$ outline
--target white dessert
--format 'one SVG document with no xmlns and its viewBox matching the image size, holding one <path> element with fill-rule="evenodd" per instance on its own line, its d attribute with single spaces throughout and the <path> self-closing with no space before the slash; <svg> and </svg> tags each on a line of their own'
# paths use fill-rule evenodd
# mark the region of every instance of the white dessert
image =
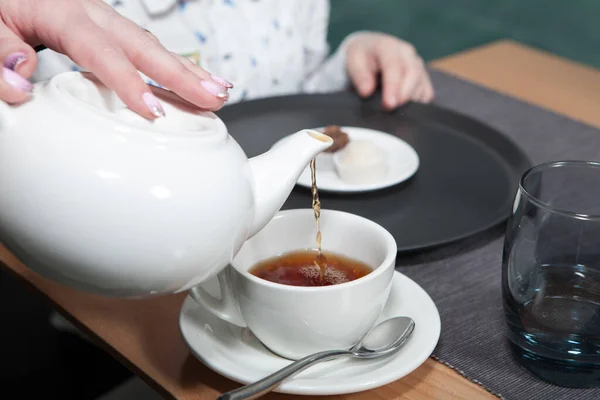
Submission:
<svg viewBox="0 0 600 400">
<path fill-rule="evenodd" d="M 316 167 L 318 172 L 331 172 L 335 171 L 335 169 L 333 159 L 333 154 L 327 153 L 320 153 L 316 158 Z"/>
<path fill-rule="evenodd" d="M 364 184 L 375 183 L 384 179 L 387 174 L 388 168 L 384 152 L 374 143 L 369 140 L 353 140 L 346 146 L 335 154 L 334 158 L 336 170 L 339 177 L 343 182 L 351 184 Z"/>
</svg>

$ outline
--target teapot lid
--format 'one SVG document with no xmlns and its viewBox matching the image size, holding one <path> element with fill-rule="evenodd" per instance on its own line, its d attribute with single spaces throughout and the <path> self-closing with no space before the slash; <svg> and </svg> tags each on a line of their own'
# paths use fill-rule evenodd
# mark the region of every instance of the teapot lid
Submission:
<svg viewBox="0 0 600 400">
<path fill-rule="evenodd" d="M 103 119 L 107 122 L 116 122 L 121 129 L 125 127 L 135 130 L 148 131 L 167 135 L 171 137 L 178 136 L 214 138 L 227 136 L 227 130 L 222 121 L 212 112 L 202 111 L 170 91 L 152 86 L 152 91 L 161 101 L 166 115 L 153 121 L 142 117 L 127 107 L 114 91 L 108 88 L 93 75 L 86 72 L 66 72 L 53 77 L 47 84 L 46 89 L 51 92 L 52 97 L 57 98 L 71 106 L 78 106 L 95 118 Z"/>
</svg>

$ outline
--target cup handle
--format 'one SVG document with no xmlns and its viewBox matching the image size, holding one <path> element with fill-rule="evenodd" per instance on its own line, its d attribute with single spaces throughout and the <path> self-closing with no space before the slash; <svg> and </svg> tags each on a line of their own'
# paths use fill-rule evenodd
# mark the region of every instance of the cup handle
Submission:
<svg viewBox="0 0 600 400">
<path fill-rule="evenodd" d="M 246 327 L 247 325 L 239 310 L 237 302 L 231 288 L 231 268 L 229 265 L 214 278 L 218 280 L 220 291 L 220 298 L 213 296 L 200 284 L 195 286 L 189 290 L 190 296 L 199 304 L 216 316 L 228 322 L 241 327 Z"/>
</svg>

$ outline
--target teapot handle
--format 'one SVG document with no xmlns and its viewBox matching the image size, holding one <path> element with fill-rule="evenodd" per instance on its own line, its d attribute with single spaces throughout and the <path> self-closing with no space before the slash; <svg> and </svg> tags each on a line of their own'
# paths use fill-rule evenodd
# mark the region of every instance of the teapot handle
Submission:
<svg viewBox="0 0 600 400">
<path fill-rule="evenodd" d="M 242 327 L 246 327 L 247 325 L 243 317 L 239 311 L 239 307 L 236 299 L 232 292 L 231 274 L 233 269 L 231 266 L 227 266 L 223 271 L 219 272 L 216 278 L 211 278 L 213 282 L 217 278 L 219 284 L 220 292 L 220 298 L 213 296 L 204 288 L 202 283 L 197 285 L 189 290 L 189 295 L 199 304 L 216 316 L 235 325 Z M 210 280 L 203 285 L 205 285 L 211 282 Z"/>
</svg>

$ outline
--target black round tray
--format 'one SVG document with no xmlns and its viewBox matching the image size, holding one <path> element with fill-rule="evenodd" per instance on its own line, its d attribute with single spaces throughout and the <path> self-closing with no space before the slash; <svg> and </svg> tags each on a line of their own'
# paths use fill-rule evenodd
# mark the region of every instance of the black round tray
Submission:
<svg viewBox="0 0 600 400">
<path fill-rule="evenodd" d="M 375 221 L 390 231 L 397 241 L 398 251 L 413 251 L 449 243 L 486 230 L 504 221 L 509 216 L 520 176 L 531 164 L 522 150 L 508 138 L 490 127 L 465 116 L 431 105 L 412 103 L 392 113 L 381 111 L 378 98 L 362 101 L 351 91 L 331 94 L 286 96 L 245 102 L 225 107 L 218 113 L 227 126 L 230 133 L 250 158 L 267 151 L 278 139 L 302 129 L 318 127 L 331 124 L 372 128 L 397 136 L 413 146 L 420 158 L 419 170 L 412 178 L 394 187 L 366 193 L 342 194 L 319 192 L 323 209 L 335 209 L 357 214 Z M 309 208 L 311 203 L 310 189 L 296 186 L 283 208 Z"/>
</svg>

